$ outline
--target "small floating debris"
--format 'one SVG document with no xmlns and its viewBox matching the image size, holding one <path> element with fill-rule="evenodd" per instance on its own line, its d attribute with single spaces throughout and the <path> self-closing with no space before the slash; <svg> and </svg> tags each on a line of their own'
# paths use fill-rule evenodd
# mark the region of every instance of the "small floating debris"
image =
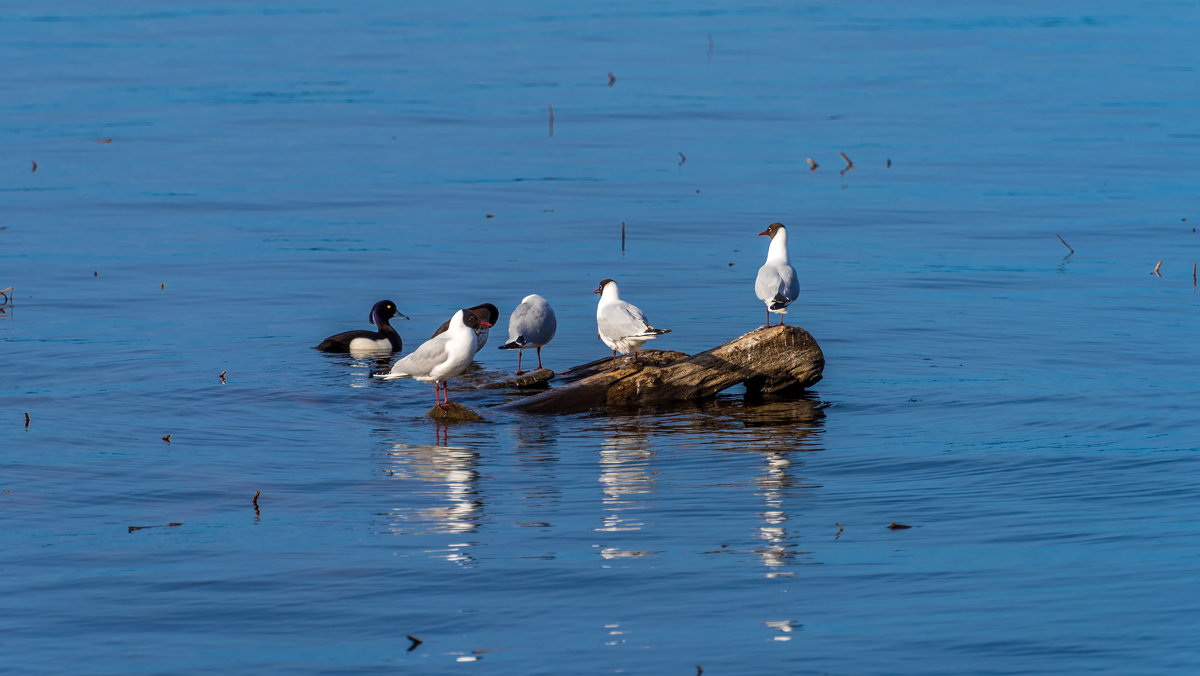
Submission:
<svg viewBox="0 0 1200 676">
<path fill-rule="evenodd" d="M 681 152 L 677 152 L 680 158 L 680 160 L 678 164 L 678 166 L 682 167 L 686 161 L 686 156 Z"/>
<path fill-rule="evenodd" d="M 110 144 L 114 141 L 113 140 L 112 138 L 101 138 L 103 139 L 98 139 L 96 142 L 100 144 Z"/>
<path fill-rule="evenodd" d="M 219 375 L 220 381 L 222 384 L 226 384 L 226 376 L 227 370 L 223 370 Z"/>
<path fill-rule="evenodd" d="M 1151 274 L 1161 277 L 1160 269 L 1163 262 L 1163 260 L 1159 260 Z"/>
<path fill-rule="evenodd" d="M 611 71 L 607 73 L 608 77 L 608 87 L 612 87 L 615 85 L 616 79 L 613 73 Z"/>
<path fill-rule="evenodd" d="M 171 433 L 170 435 L 169 433 L 162 437 L 163 441 L 167 443 L 171 443 Z"/>
<path fill-rule="evenodd" d="M 806 162 L 810 165 L 809 171 L 812 172 L 816 170 L 820 165 L 811 158 L 806 158 Z"/>
<path fill-rule="evenodd" d="M 553 105 L 548 103 L 549 117 L 549 136 L 553 138 L 554 132 L 554 122 L 555 118 Z"/>
<path fill-rule="evenodd" d="M 844 175 L 845 173 L 854 169 L 854 165 L 852 161 L 844 152 L 841 152 L 840 155 L 845 161 L 848 164 L 845 168 L 841 170 L 840 175 Z"/>
<path fill-rule="evenodd" d="M 888 524 L 888 528 L 892 530 L 909 529 L 913 527 L 910 525 L 902 524 L 893 522 Z"/>
<path fill-rule="evenodd" d="M 1057 233 L 1055 233 L 1057 237 L 1064 246 L 1070 251 L 1069 255 L 1073 255 L 1074 249 Z"/>
<path fill-rule="evenodd" d="M 25 425 L 24 425 L 27 430 L 30 425 L 31 419 L 29 413 L 25 411 L 24 415 L 25 421 Z"/>
<path fill-rule="evenodd" d="M 419 646 L 424 642 L 420 639 L 411 635 L 406 635 L 406 638 L 411 641 L 411 644 L 405 652 L 412 652 Z"/>
<path fill-rule="evenodd" d="M 184 524 L 181 522 L 171 522 L 166 524 L 151 525 L 145 526 L 128 526 L 128 532 L 131 533 L 143 529 L 165 527 L 177 527 Z"/>
<path fill-rule="evenodd" d="M 165 282 L 161 283 L 160 284 L 160 288 L 163 290 L 165 290 Z"/>
<path fill-rule="evenodd" d="M 15 287 L 11 286 L 4 289 L 0 289 L 0 297 L 2 297 L 2 300 L 0 300 L 0 304 L 7 305 L 13 305 L 13 293 Z"/>
<path fill-rule="evenodd" d="M 31 173 L 36 173 L 38 166 L 36 161 L 32 161 L 32 168 Z"/>
</svg>

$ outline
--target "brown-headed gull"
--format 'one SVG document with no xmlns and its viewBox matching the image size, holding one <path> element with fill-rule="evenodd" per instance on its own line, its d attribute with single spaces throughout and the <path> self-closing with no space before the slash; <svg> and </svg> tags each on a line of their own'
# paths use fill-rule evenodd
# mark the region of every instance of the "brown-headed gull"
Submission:
<svg viewBox="0 0 1200 676">
<path fill-rule="evenodd" d="M 787 234 L 785 226 L 779 223 L 774 223 L 758 235 L 771 237 L 765 264 L 758 271 L 755 286 L 756 296 L 765 303 L 767 312 L 767 327 L 771 326 L 770 313 L 781 314 L 780 325 L 783 325 L 783 315 L 787 313 L 787 306 L 798 298 L 799 288 L 796 270 L 790 265 L 787 246 Z"/>
<path fill-rule="evenodd" d="M 374 374 L 385 379 L 411 377 L 419 381 L 435 383 L 435 400 L 439 408 L 446 409 L 449 404 L 445 381 L 464 372 L 470 364 L 477 350 L 476 326 L 490 327 L 490 323 L 482 320 L 475 314 L 464 309 L 456 312 L 449 321 L 447 330 L 428 340 L 411 353 L 395 362 L 389 372 Z M 444 396 L 444 402 L 438 398 L 439 388 Z"/>
<path fill-rule="evenodd" d="M 593 293 L 602 294 L 597 307 L 597 325 L 600 339 L 613 350 L 613 364 L 615 368 L 615 358 L 618 351 L 624 353 L 637 352 L 646 341 L 671 331 L 667 329 L 659 329 L 650 325 L 641 309 L 620 299 L 618 287 L 613 279 L 604 279 Z"/>
<path fill-rule="evenodd" d="M 484 303 L 465 309 L 475 314 L 483 321 L 475 330 L 479 351 L 483 348 L 488 340 L 489 332 L 489 327 L 493 326 L 497 323 L 499 316 L 499 311 L 497 307 L 490 303 Z M 449 320 L 445 322 L 434 332 L 433 337 L 446 331 L 449 324 Z"/>
<path fill-rule="evenodd" d="M 557 326 L 555 313 L 545 298 L 533 293 L 525 297 L 511 315 L 508 324 L 508 341 L 498 349 L 518 349 L 518 367 L 515 375 L 525 374 L 521 369 L 521 360 L 524 349 L 536 348 L 538 359 L 538 369 L 542 368 L 540 349 L 555 336 Z"/>
<path fill-rule="evenodd" d="M 389 300 L 382 300 L 374 304 L 369 316 L 369 321 L 379 329 L 378 331 L 360 330 L 348 331 L 331 336 L 322 341 L 315 349 L 328 352 L 345 353 L 400 353 L 402 348 L 402 341 L 397 331 L 388 323 L 392 317 L 410 318 L 398 312 L 394 303 Z"/>
</svg>

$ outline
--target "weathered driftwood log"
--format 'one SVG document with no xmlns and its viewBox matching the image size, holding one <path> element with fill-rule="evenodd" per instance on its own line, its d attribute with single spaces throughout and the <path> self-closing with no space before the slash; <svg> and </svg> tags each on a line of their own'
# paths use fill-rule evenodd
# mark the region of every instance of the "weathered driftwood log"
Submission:
<svg viewBox="0 0 1200 676">
<path fill-rule="evenodd" d="M 504 405 L 508 409 L 542 413 L 568 413 L 600 408 L 659 404 L 710 397 L 741 382 L 751 392 L 770 393 L 807 388 L 820 380 L 824 364 L 823 354 L 811 334 L 798 327 L 786 325 L 760 328 L 727 343 L 690 357 L 678 352 L 645 351 L 619 358 L 615 369 L 609 370 L 611 360 L 605 359 L 570 370 L 563 377 L 578 378 L 566 385 Z"/>
</svg>

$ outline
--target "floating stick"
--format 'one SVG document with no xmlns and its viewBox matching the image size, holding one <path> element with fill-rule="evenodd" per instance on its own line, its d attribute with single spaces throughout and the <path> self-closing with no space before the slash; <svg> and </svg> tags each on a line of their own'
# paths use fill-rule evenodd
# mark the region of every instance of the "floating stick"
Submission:
<svg viewBox="0 0 1200 676">
<path fill-rule="evenodd" d="M 1163 260 L 1159 260 L 1151 274 L 1161 277 L 1160 268 L 1162 264 Z"/>
<path fill-rule="evenodd" d="M 171 443 L 171 434 L 167 434 L 161 438 L 163 439 L 162 440 L 167 443 Z"/>
<path fill-rule="evenodd" d="M 406 638 L 412 642 L 410 646 L 405 652 L 411 652 L 424 642 L 423 641 L 411 635 L 406 635 Z"/>
<path fill-rule="evenodd" d="M 608 74 L 608 85 L 610 88 L 614 86 L 616 79 L 611 70 Z"/>
<path fill-rule="evenodd" d="M 25 426 L 26 430 L 29 427 L 30 423 L 30 416 L 27 411 L 24 413 L 25 419 Z"/>
<path fill-rule="evenodd" d="M 625 252 L 626 233 L 626 229 L 625 222 L 621 222 L 621 251 Z"/>
<path fill-rule="evenodd" d="M 903 524 L 895 523 L 888 523 L 888 528 L 893 530 L 904 529 L 909 529 L 913 526 Z"/>
<path fill-rule="evenodd" d="M 817 162 L 810 158 L 806 158 L 807 162 L 810 166 L 809 172 L 816 171 L 819 166 Z"/>
<path fill-rule="evenodd" d="M 847 165 L 841 172 L 843 176 L 846 172 L 854 169 L 854 165 L 853 163 L 844 152 L 840 153 L 842 158 L 846 161 Z"/>
<path fill-rule="evenodd" d="M 219 375 L 221 383 L 224 384 L 226 383 L 226 375 L 227 371 L 223 370 Z"/>
<path fill-rule="evenodd" d="M 31 173 L 36 173 L 38 166 L 36 161 L 32 161 L 32 168 Z"/>
<path fill-rule="evenodd" d="M 1069 249 L 1071 255 L 1074 253 L 1073 248 L 1067 243 L 1065 241 L 1060 235 L 1056 233 L 1056 236 L 1064 246 Z"/>
<path fill-rule="evenodd" d="M 686 161 L 686 156 L 681 152 L 677 152 L 678 156 L 679 154 L 680 160 L 678 166 L 683 166 L 683 165 Z"/>
</svg>

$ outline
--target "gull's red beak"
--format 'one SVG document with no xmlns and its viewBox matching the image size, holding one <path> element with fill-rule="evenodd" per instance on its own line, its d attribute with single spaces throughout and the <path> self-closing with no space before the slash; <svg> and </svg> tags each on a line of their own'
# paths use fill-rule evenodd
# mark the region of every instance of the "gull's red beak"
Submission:
<svg viewBox="0 0 1200 676">
<path fill-rule="evenodd" d="M 592 292 L 595 294 L 599 294 L 601 293 L 601 289 L 599 288 L 598 288 Z"/>
<path fill-rule="evenodd" d="M 480 320 L 480 326 L 483 327 L 489 328 L 493 326 L 494 325 L 484 320 Z"/>
<path fill-rule="evenodd" d="M 767 236 L 770 234 L 766 231 L 765 231 L 758 233 L 758 236 Z"/>
</svg>

